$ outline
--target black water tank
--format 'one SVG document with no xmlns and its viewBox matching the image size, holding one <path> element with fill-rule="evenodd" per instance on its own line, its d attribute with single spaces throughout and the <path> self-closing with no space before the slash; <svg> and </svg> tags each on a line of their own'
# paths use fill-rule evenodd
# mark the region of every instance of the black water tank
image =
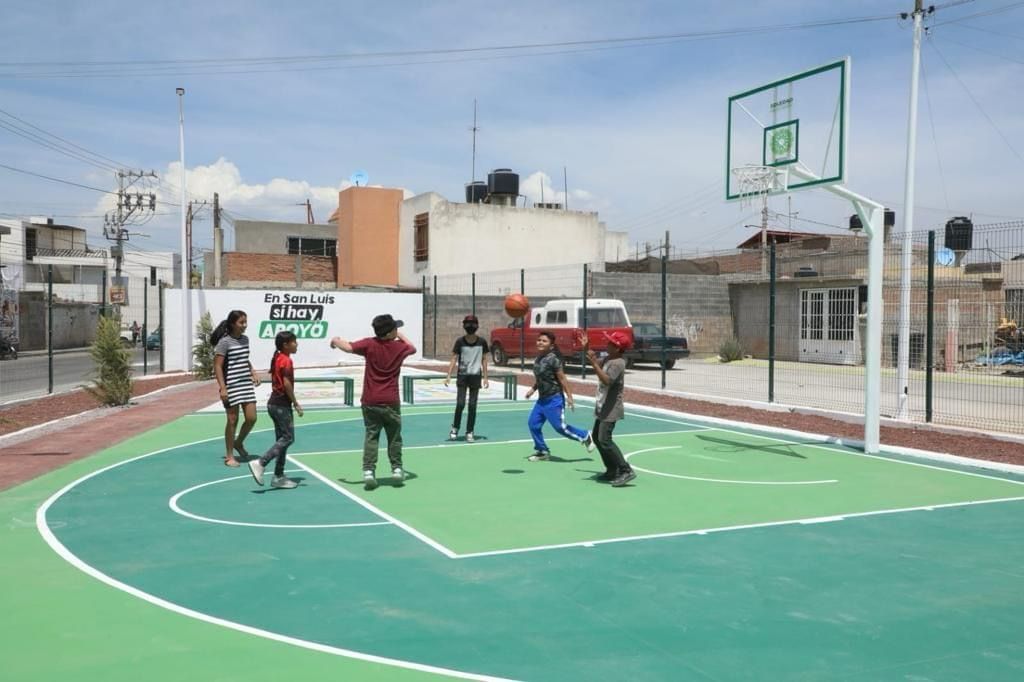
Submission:
<svg viewBox="0 0 1024 682">
<path fill-rule="evenodd" d="M 488 176 L 487 189 L 490 194 L 519 196 L 519 175 L 506 168 L 494 169 Z"/>
<path fill-rule="evenodd" d="M 466 203 L 482 203 L 486 198 L 488 192 L 487 183 L 480 181 L 474 181 L 465 185 L 465 189 Z"/>
<path fill-rule="evenodd" d="M 892 228 L 895 224 L 895 212 L 889 208 L 884 210 L 883 226 L 886 234 L 888 234 L 890 228 Z M 858 231 L 863 229 L 862 222 L 857 214 L 851 214 L 849 221 L 849 229 L 853 231 Z"/>
<path fill-rule="evenodd" d="M 944 246 L 949 249 L 956 252 L 963 252 L 971 250 L 972 246 L 973 227 L 973 223 L 968 217 L 955 217 L 947 222 L 945 226 L 945 235 Z"/>
</svg>

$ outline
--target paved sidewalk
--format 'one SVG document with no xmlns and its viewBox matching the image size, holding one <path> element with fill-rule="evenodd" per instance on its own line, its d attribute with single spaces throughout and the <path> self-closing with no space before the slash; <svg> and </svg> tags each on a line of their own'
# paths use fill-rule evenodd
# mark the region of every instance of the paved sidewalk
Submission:
<svg viewBox="0 0 1024 682">
<path fill-rule="evenodd" d="M 191 382 L 137 398 L 135 405 L 119 408 L 98 408 L 43 428 L 24 439 L 14 435 L 0 441 L 0 459 L 5 475 L 0 481 L 0 490 L 10 488 L 44 473 L 85 457 L 192 412 L 199 406 L 216 399 L 216 386 L 210 382 Z"/>
</svg>

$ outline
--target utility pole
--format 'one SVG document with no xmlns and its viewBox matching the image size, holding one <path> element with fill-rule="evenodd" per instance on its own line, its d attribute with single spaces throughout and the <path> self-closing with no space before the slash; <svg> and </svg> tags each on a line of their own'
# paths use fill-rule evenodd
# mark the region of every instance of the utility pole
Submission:
<svg viewBox="0 0 1024 682">
<path fill-rule="evenodd" d="M 118 303 L 124 303 L 126 292 L 122 277 L 123 245 L 129 238 L 129 232 L 124 226 L 137 219 L 132 217 L 156 209 L 156 195 L 151 192 L 130 191 L 135 184 L 145 178 L 157 178 L 154 171 L 147 172 L 132 170 L 118 169 L 117 174 L 118 187 L 116 208 L 104 215 L 104 237 L 116 243 L 111 249 L 115 262 L 115 279 Z M 111 287 L 111 299 L 115 297 L 115 289 Z"/>
<path fill-rule="evenodd" d="M 472 131 L 472 162 L 471 181 L 475 182 L 475 167 L 476 145 L 476 135 L 479 128 L 477 125 L 477 100 L 474 98 L 474 108 L 473 125 L 470 130 Z"/>
<path fill-rule="evenodd" d="M 214 245 L 214 286 L 219 289 L 222 285 L 221 261 L 223 252 L 223 234 L 221 226 L 221 213 L 219 203 L 219 194 L 214 192 L 213 207 Z"/>
<path fill-rule="evenodd" d="M 913 18 L 912 74 L 908 118 L 908 135 L 905 174 L 904 217 L 901 251 L 901 273 L 897 360 L 897 403 L 896 418 L 904 420 L 909 417 L 909 376 L 911 279 L 913 260 L 914 195 L 915 181 L 918 91 L 920 64 L 920 51 L 923 17 L 934 11 L 934 7 L 923 8 L 923 0 L 915 0 L 914 10 L 910 15 L 902 14 L 902 18 Z"/>
</svg>

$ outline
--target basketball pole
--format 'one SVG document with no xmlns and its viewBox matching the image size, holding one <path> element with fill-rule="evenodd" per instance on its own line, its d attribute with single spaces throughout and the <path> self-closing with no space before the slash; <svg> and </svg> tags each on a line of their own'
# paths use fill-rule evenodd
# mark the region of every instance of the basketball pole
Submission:
<svg viewBox="0 0 1024 682">
<path fill-rule="evenodd" d="M 869 237 L 867 320 L 865 351 L 864 453 L 877 454 L 880 449 L 880 404 L 882 337 L 882 326 L 884 314 L 883 284 L 884 266 L 884 208 L 882 204 L 862 196 L 842 186 L 835 185 L 824 187 L 831 193 L 850 200 Z M 790 167 L 790 172 L 805 179 L 813 180 L 818 178 L 797 163 Z"/>
</svg>

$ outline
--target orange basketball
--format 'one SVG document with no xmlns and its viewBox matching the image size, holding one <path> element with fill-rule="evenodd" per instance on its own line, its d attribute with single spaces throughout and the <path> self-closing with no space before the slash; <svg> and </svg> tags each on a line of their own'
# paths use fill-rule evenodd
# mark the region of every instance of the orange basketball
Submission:
<svg viewBox="0 0 1024 682">
<path fill-rule="evenodd" d="M 504 307 L 507 314 L 513 318 L 522 318 L 528 313 L 530 306 L 528 299 L 523 294 L 517 293 L 507 295 L 504 302 Z"/>
</svg>

